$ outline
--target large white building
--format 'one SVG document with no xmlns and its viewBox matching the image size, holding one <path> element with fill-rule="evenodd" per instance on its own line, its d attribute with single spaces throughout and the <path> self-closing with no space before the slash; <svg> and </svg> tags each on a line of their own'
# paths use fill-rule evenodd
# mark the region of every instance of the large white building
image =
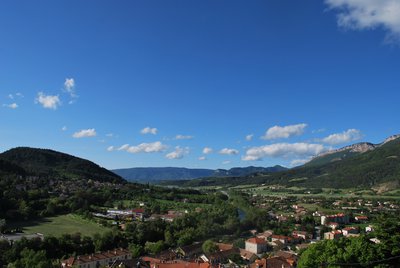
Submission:
<svg viewBox="0 0 400 268">
<path fill-rule="evenodd" d="M 255 254 L 258 254 L 267 251 L 267 243 L 264 239 L 256 237 L 254 237 L 245 241 L 245 250 Z"/>
</svg>

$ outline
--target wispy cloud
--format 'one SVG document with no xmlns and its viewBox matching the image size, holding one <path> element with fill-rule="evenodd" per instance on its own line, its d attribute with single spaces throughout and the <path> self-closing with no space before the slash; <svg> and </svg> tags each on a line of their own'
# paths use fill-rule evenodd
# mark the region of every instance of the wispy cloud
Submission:
<svg viewBox="0 0 400 268">
<path fill-rule="evenodd" d="M 362 138 L 363 137 L 360 130 L 354 129 L 348 129 L 348 130 L 341 132 L 343 133 L 338 133 L 332 134 L 322 139 L 321 141 L 325 143 L 333 145 L 346 143 L 358 140 Z"/>
<path fill-rule="evenodd" d="M 121 146 L 116 150 L 122 151 L 124 151 L 128 150 L 129 146 L 129 144 L 125 144 Z"/>
<path fill-rule="evenodd" d="M 219 153 L 219 154 L 232 155 L 236 155 L 240 152 L 238 150 L 229 148 L 224 148 L 220 150 Z"/>
<path fill-rule="evenodd" d="M 193 137 L 195 136 L 185 135 L 179 135 L 181 134 L 175 136 L 176 141 L 177 140 L 187 140 L 195 138 Z"/>
<path fill-rule="evenodd" d="M 90 129 L 84 129 L 74 133 L 72 136 L 72 137 L 76 138 L 93 137 L 97 135 L 97 134 L 94 128 Z"/>
<path fill-rule="evenodd" d="M 61 102 L 58 95 L 47 95 L 42 92 L 39 92 L 35 100 L 35 103 L 37 103 L 41 104 L 43 108 L 51 109 L 56 110 L 61 103 Z"/>
<path fill-rule="evenodd" d="M 205 156 L 200 156 L 198 159 L 198 160 L 203 161 L 207 159 Z"/>
<path fill-rule="evenodd" d="M 171 159 L 181 159 L 185 156 L 184 155 L 189 153 L 189 149 L 188 147 L 184 148 L 177 146 L 174 151 L 169 153 L 165 155 L 166 158 Z"/>
<path fill-rule="evenodd" d="M 400 41 L 400 0 L 325 0 L 325 2 L 330 8 L 338 11 L 337 20 L 338 25 L 346 29 L 357 30 L 368 30 L 380 27 L 387 31 L 386 40 L 390 42 L 395 41 Z"/>
<path fill-rule="evenodd" d="M 63 126 L 61 129 L 62 131 L 66 131 L 67 130 L 67 126 Z"/>
<path fill-rule="evenodd" d="M 140 134 L 151 134 L 156 135 L 158 131 L 158 129 L 156 128 L 147 127 L 143 128 L 140 132 L 142 133 Z"/>
<path fill-rule="evenodd" d="M 290 166 L 293 167 L 299 166 L 304 164 L 310 161 L 311 160 L 310 156 L 309 158 L 301 159 L 295 159 L 290 162 Z"/>
<path fill-rule="evenodd" d="M 12 109 L 17 109 L 19 107 L 17 103 L 13 103 L 9 104 L 3 104 L 3 108 L 4 107 Z"/>
<path fill-rule="evenodd" d="M 307 126 L 308 125 L 303 123 L 301 124 L 292 125 L 284 126 L 277 126 L 277 125 L 270 128 L 266 131 L 265 135 L 261 137 L 263 139 L 270 140 L 274 139 L 287 138 L 300 135 L 304 133 L 304 130 Z"/>
<path fill-rule="evenodd" d="M 16 99 L 17 98 L 22 98 L 24 97 L 22 93 L 18 92 L 14 94 L 10 93 L 10 95 L 9 93 L 7 97 L 12 100 Z"/>
<path fill-rule="evenodd" d="M 204 147 L 202 151 L 204 155 L 205 154 L 209 154 L 213 152 L 213 149 L 210 147 Z"/>
<path fill-rule="evenodd" d="M 107 149 L 107 151 L 114 151 L 115 149 L 115 147 L 113 146 L 109 146 Z"/>
<path fill-rule="evenodd" d="M 261 160 L 265 157 L 273 157 L 277 158 L 282 157 L 305 157 L 319 154 L 329 149 L 320 144 L 300 143 L 277 143 L 275 144 L 268 145 L 257 147 L 253 147 L 247 150 L 245 156 L 242 157 L 242 160 L 247 161 L 254 161 Z"/>
<path fill-rule="evenodd" d="M 75 86 L 75 82 L 73 78 L 66 78 L 64 84 L 64 88 L 68 93 L 73 94 L 74 92 L 73 93 Z"/>
<path fill-rule="evenodd" d="M 228 160 L 224 161 L 221 163 L 224 165 L 230 164 L 232 162 Z"/>
<path fill-rule="evenodd" d="M 252 134 L 248 134 L 250 135 L 246 135 L 245 139 L 247 140 L 245 141 L 251 141 L 253 139 L 254 135 Z"/>
<path fill-rule="evenodd" d="M 74 78 L 66 78 L 64 84 L 64 91 L 68 93 L 72 99 L 69 102 L 69 104 L 71 104 L 75 102 L 76 98 L 78 98 L 78 95 L 76 94 L 75 87 L 75 82 Z"/>
</svg>

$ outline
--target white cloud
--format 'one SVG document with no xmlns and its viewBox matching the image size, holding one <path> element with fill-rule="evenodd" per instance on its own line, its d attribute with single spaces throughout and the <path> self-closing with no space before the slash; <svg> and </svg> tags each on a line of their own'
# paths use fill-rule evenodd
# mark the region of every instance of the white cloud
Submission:
<svg viewBox="0 0 400 268">
<path fill-rule="evenodd" d="M 106 134 L 106 137 L 113 137 L 115 135 L 113 133 L 110 133 Z"/>
<path fill-rule="evenodd" d="M 129 144 L 125 144 L 121 146 L 117 149 L 120 151 L 124 151 L 128 150 L 129 146 Z"/>
<path fill-rule="evenodd" d="M 176 135 L 175 139 L 178 140 L 185 140 L 192 139 L 195 137 L 188 135 L 182 135 L 178 134 L 180 135 Z"/>
<path fill-rule="evenodd" d="M 15 109 L 19 107 L 17 103 L 13 103 L 9 104 L 3 104 L 3 107 L 6 107 L 11 109 Z"/>
<path fill-rule="evenodd" d="M 275 144 L 268 145 L 257 147 L 252 147 L 246 151 L 246 155 L 242 157 L 242 160 L 247 161 L 251 161 L 262 160 L 263 157 L 304 157 L 308 156 L 317 155 L 327 150 L 324 146 L 320 144 L 300 143 L 277 143 Z"/>
<path fill-rule="evenodd" d="M 307 159 L 295 159 L 290 162 L 290 166 L 294 167 L 302 165 L 310 161 L 310 158 L 305 158 Z"/>
<path fill-rule="evenodd" d="M 17 97 L 23 98 L 25 96 L 21 93 L 19 92 L 15 94 Z"/>
<path fill-rule="evenodd" d="M 90 129 L 84 129 L 74 133 L 72 136 L 75 138 L 76 138 L 93 137 L 97 135 L 97 134 L 94 128 Z"/>
<path fill-rule="evenodd" d="M 52 109 L 54 110 L 58 108 L 59 105 L 61 105 L 61 102 L 58 95 L 46 95 L 42 92 L 39 92 L 35 100 L 35 103 L 39 103 L 44 107 L 42 108 Z"/>
<path fill-rule="evenodd" d="M 145 128 L 141 130 L 141 134 L 151 134 L 156 135 L 158 131 L 158 129 L 157 128 L 145 127 Z"/>
<path fill-rule="evenodd" d="M 171 159 L 181 159 L 185 156 L 184 155 L 189 153 L 189 148 L 182 148 L 178 146 L 176 148 L 175 146 L 175 151 L 169 153 L 165 155 L 166 158 Z"/>
<path fill-rule="evenodd" d="M 113 146 L 109 146 L 107 149 L 107 151 L 114 151 L 115 149 L 115 147 Z"/>
<path fill-rule="evenodd" d="M 290 136 L 300 135 L 304 133 L 304 130 L 307 126 L 308 125 L 303 123 L 301 124 L 292 125 L 284 126 L 277 126 L 277 125 L 270 128 L 266 131 L 265 135 L 260 138 L 264 139 L 269 140 L 273 139 L 286 138 L 292 137 Z"/>
<path fill-rule="evenodd" d="M 9 94 L 8 97 L 10 99 L 14 99 L 14 96 L 11 94 Z"/>
<path fill-rule="evenodd" d="M 209 147 L 207 147 L 203 148 L 203 152 L 202 150 L 203 154 L 209 154 L 213 152 L 213 149 Z"/>
<path fill-rule="evenodd" d="M 66 78 L 64 83 L 64 87 L 65 91 L 69 93 L 71 96 L 72 97 L 76 97 L 75 92 L 75 82 L 73 78 Z"/>
<path fill-rule="evenodd" d="M 118 148 L 119 151 L 123 150 L 132 153 L 148 153 L 161 152 L 166 150 L 167 148 L 167 146 L 163 144 L 159 141 L 155 141 L 157 142 L 149 143 L 142 143 L 138 145 L 134 146 L 129 146 L 129 144 L 122 145 L 122 146 Z"/>
<path fill-rule="evenodd" d="M 341 132 L 343 133 L 338 133 L 332 134 L 322 139 L 322 142 L 333 145 L 337 144 L 341 144 L 349 142 L 358 140 L 362 138 L 362 134 L 361 134 L 360 130 L 354 129 L 348 129 L 348 130 Z"/>
<path fill-rule="evenodd" d="M 245 141 L 251 141 L 252 140 L 254 135 L 252 134 L 248 134 L 250 135 L 246 135 L 245 139 L 247 140 Z"/>
<path fill-rule="evenodd" d="M 198 159 L 198 160 L 203 161 L 207 159 L 205 156 L 200 156 Z"/>
<path fill-rule="evenodd" d="M 227 160 L 225 161 L 223 161 L 222 164 L 226 165 L 231 163 L 231 161 Z"/>
<path fill-rule="evenodd" d="M 235 149 L 225 148 L 222 149 L 218 152 L 221 154 L 231 155 L 235 155 L 239 153 L 239 151 Z"/>
<path fill-rule="evenodd" d="M 380 27 L 387 31 L 386 40 L 389 41 L 400 41 L 400 0 L 325 0 L 325 3 L 332 9 L 338 10 L 337 21 L 339 26 L 347 29 L 358 30 L 365 30 L 374 29 Z"/>
<path fill-rule="evenodd" d="M 64 125 L 61 129 L 62 131 L 66 131 L 67 129 L 66 125 L 65 127 Z"/>
</svg>

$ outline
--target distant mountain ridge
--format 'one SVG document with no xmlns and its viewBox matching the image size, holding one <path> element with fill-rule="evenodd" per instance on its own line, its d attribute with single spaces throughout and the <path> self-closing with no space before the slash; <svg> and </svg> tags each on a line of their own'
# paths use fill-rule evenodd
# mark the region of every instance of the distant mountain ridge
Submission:
<svg viewBox="0 0 400 268">
<path fill-rule="evenodd" d="M 387 143 L 400 138 L 400 134 L 396 134 L 398 135 L 393 135 L 385 139 L 382 143 L 376 144 L 365 142 L 358 143 L 333 150 L 328 151 L 321 154 L 315 157 L 305 164 L 305 166 L 313 166 L 327 163 L 342 160 L 346 158 L 365 153 L 366 152 L 374 150 L 386 144 Z"/>
<path fill-rule="evenodd" d="M 125 179 L 129 181 L 144 182 L 153 182 L 167 180 L 187 180 L 199 178 L 214 177 L 241 176 L 245 176 L 253 173 L 262 172 L 274 172 L 286 170 L 286 168 L 276 165 L 278 166 L 263 168 L 265 167 L 253 167 L 253 166 L 241 168 L 241 167 L 232 168 L 228 170 L 224 169 L 193 169 L 189 168 L 169 167 L 128 168 L 124 169 L 116 169 L 112 171 Z"/>
<path fill-rule="evenodd" d="M 0 173 L 4 174 L 25 175 L 43 177 L 52 177 L 72 179 L 90 179 L 96 181 L 121 183 L 125 182 L 121 177 L 110 171 L 88 160 L 80 158 L 67 154 L 48 149 L 42 149 L 26 147 L 17 147 L 4 152 L 0 154 Z"/>
<path fill-rule="evenodd" d="M 395 135 L 388 138 L 381 143 L 376 145 L 369 143 L 360 143 L 345 147 L 317 157 L 304 165 L 283 171 L 271 173 L 257 173 L 246 176 L 234 177 L 197 179 L 188 181 L 174 182 L 166 185 L 175 185 L 191 187 L 204 186 L 231 186 L 255 184 L 256 185 L 279 185 L 287 187 L 295 186 L 313 188 L 368 188 L 372 189 L 391 188 L 395 189 L 400 188 L 400 135 Z"/>
</svg>

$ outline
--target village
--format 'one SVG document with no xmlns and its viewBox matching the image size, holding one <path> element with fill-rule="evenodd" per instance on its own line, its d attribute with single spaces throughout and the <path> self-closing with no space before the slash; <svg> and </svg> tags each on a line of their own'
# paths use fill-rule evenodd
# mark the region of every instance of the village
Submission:
<svg viewBox="0 0 400 268">
<path fill-rule="evenodd" d="M 298 254 L 312 244 L 324 240 L 338 240 L 342 238 L 358 237 L 362 234 L 373 234 L 374 226 L 371 221 L 375 214 L 384 211 L 399 212 L 399 201 L 389 200 L 384 201 L 363 199 L 345 199 L 341 200 L 310 197 L 266 197 L 254 196 L 250 199 L 252 206 L 268 211 L 269 218 L 279 226 L 286 226 L 285 231 L 279 230 L 260 230 L 250 229 L 245 237 L 240 237 L 242 243 L 223 241 L 199 241 L 191 244 L 165 250 L 153 255 L 147 255 L 134 258 L 128 251 L 118 250 L 83 256 L 72 257 L 62 262 L 62 267 L 75 267 L 86 268 L 95 267 L 99 264 L 108 267 L 147 267 L 151 268 L 188 267 L 211 268 L 215 267 L 288 268 L 296 267 L 298 260 Z M 140 207 L 128 209 L 108 209 L 105 214 L 98 213 L 93 216 L 113 220 L 123 230 L 128 222 L 135 221 L 147 222 L 157 220 L 172 222 L 176 219 L 185 216 L 189 211 L 169 210 L 164 214 L 146 214 L 145 205 L 142 201 Z M 380 243 L 379 239 L 371 238 L 371 242 Z M 201 209 L 196 207 L 195 212 L 201 213 Z M 108 252 L 120 252 L 120 254 L 112 254 Z M 317 206 L 321 210 L 314 210 Z M 308 226 L 303 222 L 308 221 Z"/>
</svg>

